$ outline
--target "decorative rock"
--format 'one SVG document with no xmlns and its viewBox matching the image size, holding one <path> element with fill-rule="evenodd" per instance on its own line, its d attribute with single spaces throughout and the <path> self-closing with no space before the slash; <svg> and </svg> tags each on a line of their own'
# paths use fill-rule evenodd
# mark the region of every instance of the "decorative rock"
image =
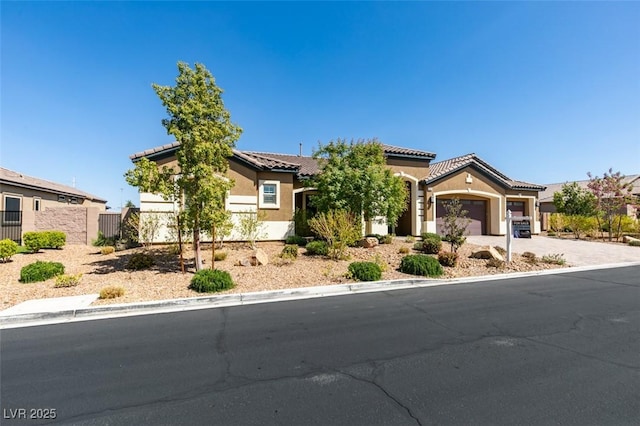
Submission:
<svg viewBox="0 0 640 426">
<path fill-rule="evenodd" d="M 243 266 L 247 267 L 252 265 L 251 262 L 251 260 L 247 259 L 242 259 L 237 262 L 237 266 Z"/>
<path fill-rule="evenodd" d="M 360 246 L 366 248 L 371 248 L 377 246 L 379 242 L 377 238 L 373 237 L 364 237 L 359 243 Z"/>
<path fill-rule="evenodd" d="M 504 261 L 503 256 L 494 248 L 490 246 L 486 246 L 479 249 L 472 253 L 471 257 L 481 259 L 494 259 Z"/>
<path fill-rule="evenodd" d="M 267 254 L 261 249 L 256 249 L 253 254 L 251 260 L 251 264 L 254 266 L 262 265 L 266 265 L 269 263 L 269 259 Z"/>
</svg>

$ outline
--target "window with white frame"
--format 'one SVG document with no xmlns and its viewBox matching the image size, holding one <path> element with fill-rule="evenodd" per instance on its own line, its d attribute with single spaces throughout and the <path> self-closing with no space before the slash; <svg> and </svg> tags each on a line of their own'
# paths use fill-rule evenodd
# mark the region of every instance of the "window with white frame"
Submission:
<svg viewBox="0 0 640 426">
<path fill-rule="evenodd" d="M 273 180 L 260 180 L 259 185 L 259 208 L 271 208 L 276 209 L 280 208 L 280 182 Z"/>
</svg>

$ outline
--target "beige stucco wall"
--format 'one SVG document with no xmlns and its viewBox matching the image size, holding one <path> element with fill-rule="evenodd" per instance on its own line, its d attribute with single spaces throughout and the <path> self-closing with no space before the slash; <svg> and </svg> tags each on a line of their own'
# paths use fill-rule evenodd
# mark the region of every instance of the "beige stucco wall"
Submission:
<svg viewBox="0 0 640 426">
<path fill-rule="evenodd" d="M 387 158 L 386 161 L 387 166 L 395 173 L 403 172 L 414 177 L 418 179 L 424 179 L 429 173 L 429 160 L 410 160 L 394 158 Z"/>
<path fill-rule="evenodd" d="M 258 172 L 258 180 L 263 180 L 280 181 L 280 205 L 279 209 L 262 209 L 266 214 L 265 219 L 268 221 L 287 221 L 292 220 L 293 214 L 293 189 L 294 177 L 293 173 L 262 172 Z"/>
<path fill-rule="evenodd" d="M 4 196 L 6 195 L 21 198 L 21 208 L 23 212 L 28 211 L 34 211 L 34 199 L 41 199 L 41 209 L 47 208 L 70 207 L 95 207 L 102 210 L 106 210 L 106 203 L 89 200 L 76 195 L 77 203 L 72 204 L 68 195 L 64 194 L 66 202 L 62 202 L 58 201 L 58 193 L 51 193 L 51 192 L 15 186 L 3 183 L 1 187 L 2 196 L 0 210 L 4 210 Z"/>
</svg>

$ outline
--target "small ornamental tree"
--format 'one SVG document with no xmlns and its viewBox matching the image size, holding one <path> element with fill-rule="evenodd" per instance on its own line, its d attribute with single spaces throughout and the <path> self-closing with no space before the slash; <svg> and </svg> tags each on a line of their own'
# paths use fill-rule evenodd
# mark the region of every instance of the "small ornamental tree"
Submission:
<svg viewBox="0 0 640 426">
<path fill-rule="evenodd" d="M 228 167 L 228 158 L 232 156 L 235 144 L 243 130 L 231 122 L 230 114 L 225 108 L 222 99 L 222 90 L 216 84 L 213 76 L 204 65 L 196 63 L 194 69 L 184 62 L 178 62 L 178 73 L 175 86 L 163 86 L 153 83 L 153 88 L 166 109 L 168 117 L 162 120 L 163 126 L 180 144 L 176 154 L 180 174 L 176 175 L 175 181 L 178 192 L 168 191 L 169 197 L 179 201 L 181 210 L 185 213 L 179 217 L 188 223 L 187 227 L 193 230 L 193 241 L 195 256 L 196 270 L 202 269 L 202 260 L 200 246 L 200 235 L 203 230 L 212 230 L 218 212 L 224 210 L 224 198 L 233 185 L 233 181 L 225 177 Z M 138 171 L 132 171 L 131 175 L 134 179 L 142 172 L 150 173 L 147 167 Z M 162 179 L 155 181 L 162 186 L 170 187 L 169 181 Z"/>
<path fill-rule="evenodd" d="M 466 240 L 465 234 L 467 233 L 467 229 L 472 220 L 467 217 L 468 211 L 463 209 L 463 206 L 461 202 L 458 198 L 454 198 L 449 201 L 445 201 L 444 204 L 445 213 L 441 227 L 441 230 L 445 237 L 444 239 L 450 243 L 451 247 L 451 252 L 456 253 L 458 248 L 463 245 Z"/>
<path fill-rule="evenodd" d="M 580 187 L 575 181 L 571 183 L 566 183 L 562 186 L 561 191 L 554 192 L 553 199 L 553 204 L 555 205 L 557 213 L 562 213 L 568 215 L 591 216 L 595 216 L 595 210 L 596 200 L 594 194 L 588 189 Z"/>
<path fill-rule="evenodd" d="M 326 213 L 333 210 L 342 210 L 353 214 L 356 219 L 362 217 L 367 222 L 379 217 L 385 217 L 389 225 L 395 225 L 399 217 L 406 208 L 407 193 L 402 178 L 393 175 L 392 171 L 386 166 L 382 144 L 375 139 L 366 141 L 360 140 L 356 142 L 338 139 L 320 147 L 312 154 L 321 167 L 321 172 L 308 182 L 309 186 L 316 188 L 318 192 L 314 197 L 313 202 L 318 211 Z"/>
<path fill-rule="evenodd" d="M 598 226 L 601 230 L 605 225 L 608 230 L 608 240 L 611 241 L 615 232 L 618 236 L 622 223 L 619 213 L 626 205 L 635 201 L 635 198 L 632 193 L 633 187 L 630 182 L 624 182 L 625 176 L 618 172 L 614 172 L 610 167 L 609 171 L 604 173 L 603 177 L 593 176 L 590 172 L 588 173 L 589 179 L 588 187 L 595 197 L 595 209 L 597 213 Z M 615 217 L 619 218 L 616 225 Z M 602 235 L 604 240 L 604 233 Z"/>
</svg>

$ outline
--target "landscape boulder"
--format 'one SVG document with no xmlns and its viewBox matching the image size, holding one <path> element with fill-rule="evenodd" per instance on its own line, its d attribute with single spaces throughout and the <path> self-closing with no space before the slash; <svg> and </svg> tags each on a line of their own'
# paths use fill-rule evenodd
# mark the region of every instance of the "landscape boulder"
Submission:
<svg viewBox="0 0 640 426">
<path fill-rule="evenodd" d="M 237 261 L 237 266 L 243 266 L 247 267 L 252 265 L 250 259 L 242 259 Z"/>
<path fill-rule="evenodd" d="M 378 245 L 378 239 L 374 237 L 366 237 L 361 240 L 360 239 L 359 245 L 364 248 L 372 248 Z"/>
<path fill-rule="evenodd" d="M 640 241 L 639 239 L 634 237 L 628 236 L 624 236 L 623 238 L 623 242 L 626 243 L 632 242 L 635 241 Z"/>
<path fill-rule="evenodd" d="M 262 265 L 266 265 L 269 263 L 269 259 L 267 254 L 266 254 L 264 250 L 260 249 L 256 249 L 253 254 L 251 260 L 251 264 L 254 266 Z"/>
<path fill-rule="evenodd" d="M 472 258 L 483 259 L 495 259 L 500 261 L 504 261 L 503 257 L 496 249 L 491 246 L 485 246 L 473 252 L 471 256 Z"/>
</svg>

